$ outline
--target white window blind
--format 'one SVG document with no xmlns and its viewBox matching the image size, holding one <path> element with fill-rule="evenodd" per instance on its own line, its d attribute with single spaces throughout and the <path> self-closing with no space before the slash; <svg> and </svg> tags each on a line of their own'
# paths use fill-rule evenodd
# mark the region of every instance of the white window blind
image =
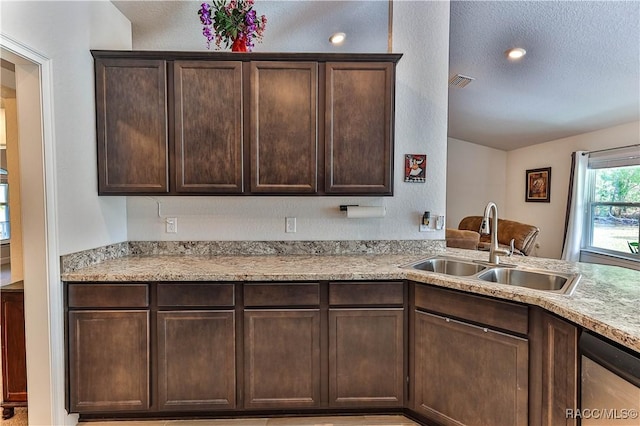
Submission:
<svg viewBox="0 0 640 426">
<path fill-rule="evenodd" d="M 632 146 L 630 147 L 610 150 L 603 152 L 595 152 L 589 154 L 589 158 L 588 167 L 591 169 L 596 169 L 620 167 L 629 166 L 640 165 L 640 146 Z"/>
</svg>

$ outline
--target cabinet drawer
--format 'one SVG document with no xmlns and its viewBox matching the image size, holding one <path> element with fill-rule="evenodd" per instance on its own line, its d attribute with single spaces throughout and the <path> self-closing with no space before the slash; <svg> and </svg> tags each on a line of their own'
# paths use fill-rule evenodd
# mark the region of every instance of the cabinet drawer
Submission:
<svg viewBox="0 0 640 426">
<path fill-rule="evenodd" d="M 432 312 L 436 312 L 448 317 L 454 317 L 468 320 L 477 323 L 522 334 L 528 334 L 528 307 L 508 302 L 495 300 L 484 297 L 416 284 L 415 291 L 415 302 L 416 308 L 424 309 Z"/>
<path fill-rule="evenodd" d="M 164 307 L 205 306 L 234 306 L 234 284 L 230 283 L 161 283 L 157 285 L 157 294 L 158 306 Z"/>
<path fill-rule="evenodd" d="M 148 307 L 149 303 L 148 286 L 145 284 L 136 284 L 125 283 L 121 284 L 68 284 L 68 306 L 72 308 L 108 308 L 129 307 L 133 308 L 140 307 Z"/>
<path fill-rule="evenodd" d="M 330 305 L 402 305 L 404 300 L 403 282 L 331 282 L 329 288 L 329 301 Z"/>
<path fill-rule="evenodd" d="M 244 285 L 244 302 L 245 306 L 298 306 L 319 305 L 319 283 L 280 283 L 276 284 L 270 283 L 249 283 Z"/>
</svg>

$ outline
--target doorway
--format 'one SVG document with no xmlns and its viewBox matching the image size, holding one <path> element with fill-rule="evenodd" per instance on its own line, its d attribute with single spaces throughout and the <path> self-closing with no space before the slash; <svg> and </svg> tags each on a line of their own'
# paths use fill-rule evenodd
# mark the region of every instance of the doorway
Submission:
<svg viewBox="0 0 640 426">
<path fill-rule="evenodd" d="M 60 282 L 55 193 L 55 163 L 50 60 L 27 46 L 0 34 L 0 58 L 15 65 L 17 122 L 19 141 L 19 173 L 22 241 L 23 259 L 24 304 L 29 424 L 73 424 L 75 419 L 66 415 L 64 408 L 64 334 L 62 288 Z"/>
<path fill-rule="evenodd" d="M 0 208 L 0 299 L 2 316 L 1 320 L 0 335 L 2 339 L 0 356 L 2 363 L 2 419 L 10 418 L 17 414 L 17 421 L 26 421 L 27 387 L 25 344 L 24 296 L 22 258 L 22 244 L 20 186 L 20 168 L 18 152 L 18 131 L 15 64 L 0 58 Z"/>
<path fill-rule="evenodd" d="M 18 151 L 17 112 L 16 93 L 15 64 L 0 58 L 0 190 L 0 287 L 22 281 L 22 245 L 20 195 L 20 173 Z"/>
</svg>

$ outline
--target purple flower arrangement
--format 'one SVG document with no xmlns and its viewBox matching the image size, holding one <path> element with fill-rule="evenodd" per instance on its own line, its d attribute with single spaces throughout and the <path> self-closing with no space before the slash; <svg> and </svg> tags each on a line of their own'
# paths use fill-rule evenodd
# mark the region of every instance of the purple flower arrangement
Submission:
<svg viewBox="0 0 640 426">
<path fill-rule="evenodd" d="M 207 49 L 211 48 L 211 42 L 214 41 L 217 49 L 233 46 L 233 50 L 249 51 L 253 49 L 255 40 L 261 41 L 266 25 L 267 19 L 265 15 L 258 17 L 253 7 L 255 0 L 213 0 L 212 5 L 203 2 L 198 12 L 203 28 L 202 32 L 207 41 Z"/>
</svg>

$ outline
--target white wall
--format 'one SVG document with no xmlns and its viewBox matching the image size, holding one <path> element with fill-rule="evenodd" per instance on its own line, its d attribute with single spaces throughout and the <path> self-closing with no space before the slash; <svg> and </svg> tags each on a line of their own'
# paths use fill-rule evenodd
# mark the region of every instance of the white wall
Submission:
<svg viewBox="0 0 640 426">
<path fill-rule="evenodd" d="M 434 214 L 444 214 L 446 205 L 447 91 L 449 20 L 449 2 L 403 2 L 394 2 L 393 21 L 393 52 L 405 54 L 397 65 L 395 143 L 395 184 L 394 197 L 155 197 L 161 202 L 161 215 L 178 217 L 178 234 L 165 234 L 163 218 L 159 218 L 156 201 L 148 197 L 127 197 L 128 240 L 323 240 L 444 238 L 444 231 L 425 233 L 418 232 L 419 219 L 424 211 L 430 211 Z M 404 154 L 428 154 L 427 183 L 403 183 Z M 387 216 L 381 219 L 347 220 L 338 209 L 339 204 L 384 205 L 387 209 Z M 297 233 L 285 233 L 285 219 L 289 216 L 297 218 Z M 136 49 L 152 48 L 144 45 L 136 39 Z M 387 52 L 387 44 L 382 42 L 378 51 Z"/>
<path fill-rule="evenodd" d="M 23 221 L 25 304 L 25 321 L 29 402 L 29 423 L 37 425 L 61 424 L 75 421 L 75 416 L 66 418 L 64 408 L 64 361 L 62 287 L 56 273 L 57 255 L 120 241 L 126 239 L 126 200 L 122 198 L 100 199 L 96 193 L 93 64 L 89 48 L 108 47 L 131 48 L 130 24 L 110 2 L 4 2 L 0 2 L 2 43 L 10 44 L 25 56 L 36 58 L 44 65 L 42 74 L 36 65 L 25 63 L 16 67 L 21 172 Z M 49 192 L 45 198 L 43 180 L 46 174 Z M 46 111 L 46 125 L 42 124 L 40 108 Z M 41 146 L 44 133 L 47 145 Z M 41 74 L 44 90 L 40 92 Z M 59 218 L 59 224 L 52 219 Z"/>
<path fill-rule="evenodd" d="M 83 2 L 22 2 L 2 1 L 0 5 L 2 14 L 1 26 L 2 34 L 28 46 L 51 60 L 53 69 L 52 80 L 53 89 L 57 188 L 59 244 L 60 254 L 64 254 L 126 240 L 126 199 L 122 197 L 97 197 L 97 189 L 93 65 L 90 49 L 131 49 L 131 32 L 130 23 L 109 1 Z"/>
<path fill-rule="evenodd" d="M 598 131 L 561 139 L 508 152 L 507 159 L 506 215 L 519 221 L 536 225 L 541 231 L 536 241 L 540 246 L 536 254 L 541 257 L 557 258 L 561 256 L 571 159 L 571 152 L 579 150 L 595 150 L 640 143 L 640 121 L 638 121 Z M 533 203 L 524 201 L 525 181 L 525 170 L 544 167 L 551 167 L 551 203 Z"/>
<path fill-rule="evenodd" d="M 457 228 L 461 219 L 467 216 L 483 215 L 486 204 L 491 200 L 497 204 L 500 217 L 506 217 L 506 188 L 507 152 L 448 137 L 447 176 L 447 209 L 446 227 Z"/>
</svg>

